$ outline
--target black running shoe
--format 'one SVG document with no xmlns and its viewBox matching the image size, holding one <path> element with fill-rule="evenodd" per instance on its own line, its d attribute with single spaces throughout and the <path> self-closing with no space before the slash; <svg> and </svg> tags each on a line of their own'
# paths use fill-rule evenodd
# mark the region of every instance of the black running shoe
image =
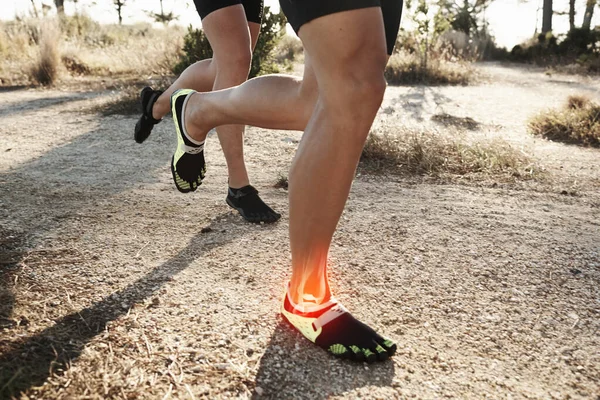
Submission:
<svg viewBox="0 0 600 400">
<path fill-rule="evenodd" d="M 273 223 L 279 220 L 281 215 L 272 209 L 259 197 L 258 192 L 253 186 L 248 185 L 239 189 L 235 189 L 229 188 L 226 201 L 229 206 L 237 210 L 243 218 L 252 223 Z"/>
<path fill-rule="evenodd" d="M 150 87 L 146 87 L 141 90 L 140 96 L 142 108 L 142 114 L 135 127 L 134 138 L 137 143 L 143 143 L 149 136 L 154 126 L 163 120 L 155 120 L 152 115 L 152 109 L 154 104 L 163 92 L 159 90 L 154 90 Z"/>
</svg>

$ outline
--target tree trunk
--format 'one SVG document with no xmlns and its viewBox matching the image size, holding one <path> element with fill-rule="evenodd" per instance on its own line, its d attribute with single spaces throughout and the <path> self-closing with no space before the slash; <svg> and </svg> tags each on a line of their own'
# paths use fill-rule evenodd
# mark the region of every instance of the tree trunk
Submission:
<svg viewBox="0 0 600 400">
<path fill-rule="evenodd" d="M 62 16 L 64 16 L 64 0 L 54 0 L 54 3 L 57 9 L 57 13 Z"/>
<path fill-rule="evenodd" d="M 575 0 L 569 0 L 569 23 L 570 29 L 571 31 L 575 29 Z"/>
<path fill-rule="evenodd" d="M 119 25 L 122 25 L 122 9 L 124 5 L 125 0 L 114 0 L 114 4 L 115 4 L 118 15 Z"/>
<path fill-rule="evenodd" d="M 39 16 L 36 5 L 34 1 L 35 0 L 31 0 L 32 5 L 34 13 L 36 19 L 40 17 Z"/>
<path fill-rule="evenodd" d="M 544 0 L 543 7 L 543 15 L 542 30 L 542 34 L 544 34 L 551 31 L 552 29 L 553 4 L 553 0 Z"/>
<path fill-rule="evenodd" d="M 596 4 L 597 0 L 587 0 L 586 9 L 582 26 L 583 29 L 588 30 L 591 28 L 591 22 L 593 15 L 594 8 Z"/>
</svg>

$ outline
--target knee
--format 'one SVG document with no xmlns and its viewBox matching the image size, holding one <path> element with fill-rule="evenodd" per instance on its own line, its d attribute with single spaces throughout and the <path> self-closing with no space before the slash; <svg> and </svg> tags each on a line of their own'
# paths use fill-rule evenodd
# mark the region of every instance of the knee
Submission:
<svg viewBox="0 0 600 400">
<path fill-rule="evenodd" d="M 332 90 L 328 91 L 330 95 L 325 97 L 331 97 L 330 101 L 344 108 L 346 112 L 360 118 L 364 115 L 374 115 L 382 103 L 386 85 L 383 69 L 365 69 L 361 70 L 351 70 L 338 74 L 335 79 Z"/>
<path fill-rule="evenodd" d="M 361 76 L 355 77 L 353 83 L 355 87 L 354 91 L 355 99 L 359 99 L 359 103 L 361 103 L 365 106 L 372 109 L 378 109 L 382 103 L 387 84 L 385 79 L 383 70 L 375 71 L 368 74 L 368 76 Z"/>
<path fill-rule="evenodd" d="M 318 88 L 316 82 L 310 81 L 308 82 L 304 80 L 297 80 L 298 90 L 296 95 L 297 103 L 295 109 L 298 110 L 300 118 L 298 128 L 300 130 L 304 130 L 314 111 L 319 95 Z"/>
<path fill-rule="evenodd" d="M 252 54 L 249 49 L 246 51 L 239 51 L 233 52 L 225 58 L 217 60 L 217 72 L 222 78 L 227 80 L 230 85 L 235 85 L 243 83 L 248 77 L 252 60 Z"/>
</svg>

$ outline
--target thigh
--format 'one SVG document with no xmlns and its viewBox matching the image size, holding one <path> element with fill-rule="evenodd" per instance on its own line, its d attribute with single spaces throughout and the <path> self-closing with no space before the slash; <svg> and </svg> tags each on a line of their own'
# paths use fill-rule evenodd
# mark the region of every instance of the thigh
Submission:
<svg viewBox="0 0 600 400">
<path fill-rule="evenodd" d="M 330 77 L 334 79 L 343 79 L 345 74 L 377 69 L 383 69 L 387 60 L 385 35 L 382 15 L 380 7 L 370 7 L 332 13 L 312 20 L 304 24 L 299 31 L 299 35 L 303 43 L 306 54 L 308 55 L 320 89 L 321 89 L 323 77 Z"/>
<path fill-rule="evenodd" d="M 209 14 L 203 21 L 203 29 L 210 43 L 213 50 L 213 58 L 217 63 L 217 68 L 221 68 L 228 63 L 233 62 L 250 57 L 251 53 L 251 39 L 249 25 L 246 19 L 245 12 L 242 4 L 238 4 L 228 7 L 222 8 Z"/>
</svg>

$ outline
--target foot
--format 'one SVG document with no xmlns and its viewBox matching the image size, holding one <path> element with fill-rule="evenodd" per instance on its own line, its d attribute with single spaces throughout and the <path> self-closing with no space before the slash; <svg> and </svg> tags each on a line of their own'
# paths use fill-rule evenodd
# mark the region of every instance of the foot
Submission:
<svg viewBox="0 0 600 400">
<path fill-rule="evenodd" d="M 229 188 L 226 200 L 227 204 L 238 211 L 243 218 L 252 223 L 273 223 L 279 220 L 281 216 L 262 201 L 258 194 L 258 192 L 251 184 L 238 189 Z"/>
<path fill-rule="evenodd" d="M 142 115 L 136 124 L 134 134 L 134 138 L 137 143 L 142 143 L 148 138 L 154 126 L 155 125 L 162 121 L 162 119 L 156 120 L 153 116 L 152 112 L 154 104 L 163 92 L 158 90 L 154 90 L 150 87 L 146 87 L 141 90 L 140 96 L 142 109 Z"/>
<path fill-rule="evenodd" d="M 384 361 L 394 354 L 397 347 L 394 342 L 379 335 L 372 329 L 355 318 L 333 297 L 326 303 L 317 306 L 313 306 L 307 310 L 295 305 L 292 301 L 288 291 L 285 296 L 281 311 L 284 318 L 296 329 L 312 342 L 327 351 L 335 357 L 349 359 L 353 361 L 366 362 Z"/>
<path fill-rule="evenodd" d="M 190 97 L 195 91 L 188 89 L 180 89 L 173 93 L 171 97 L 171 105 L 174 124 L 178 141 L 178 146 L 171 161 L 171 170 L 174 182 L 179 191 L 185 193 L 195 191 L 201 184 L 206 172 L 206 168 L 204 154 L 204 141 L 198 142 L 191 138 L 188 134 L 185 125 L 184 118 L 185 108 Z"/>
</svg>

